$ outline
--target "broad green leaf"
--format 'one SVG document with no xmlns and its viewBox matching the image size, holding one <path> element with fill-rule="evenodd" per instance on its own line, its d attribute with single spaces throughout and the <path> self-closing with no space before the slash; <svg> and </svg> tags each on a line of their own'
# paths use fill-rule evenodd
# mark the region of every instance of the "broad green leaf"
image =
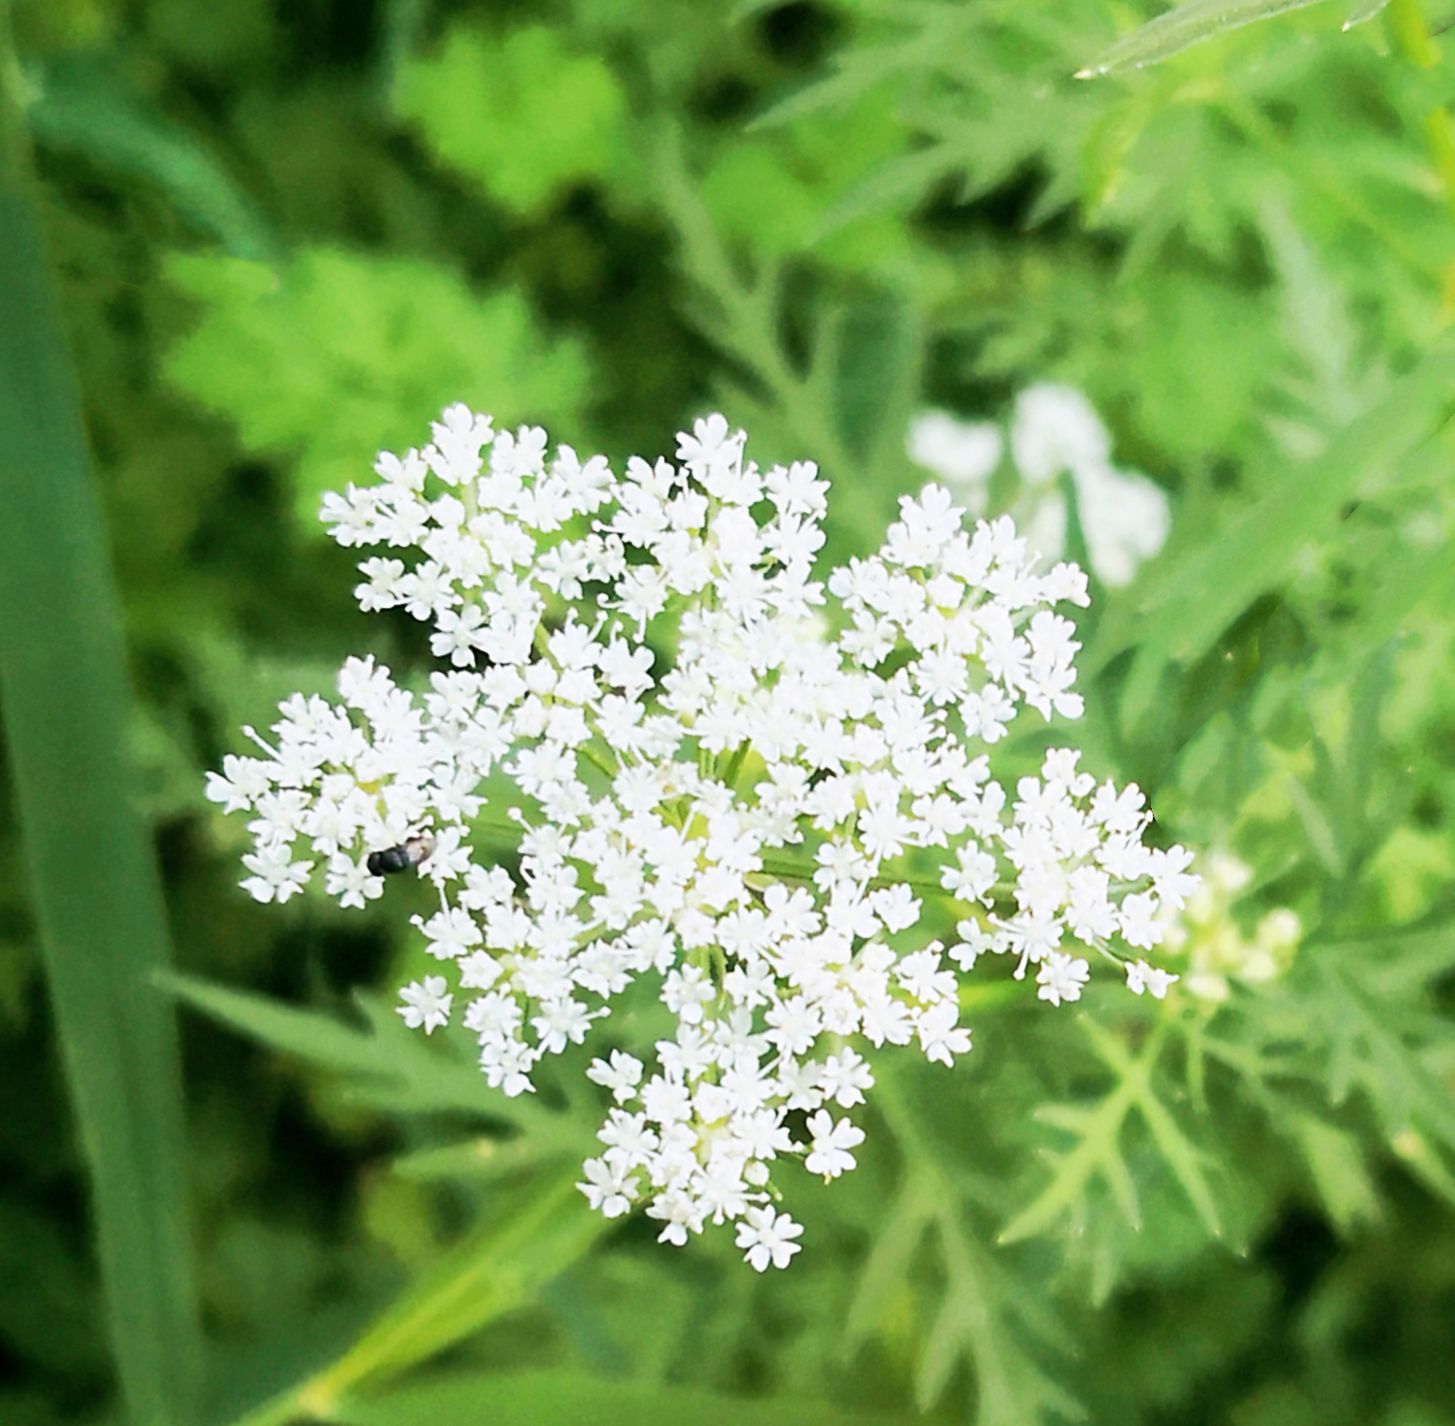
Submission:
<svg viewBox="0 0 1455 1426">
<path fill-rule="evenodd" d="M 867 1414 L 835 1404 L 798 1397 L 739 1398 L 687 1385 L 670 1385 L 583 1374 L 578 1371 L 527 1371 L 445 1375 L 399 1388 L 366 1403 L 348 1405 L 337 1417 L 340 1426 L 478 1426 L 486 1421 L 492 1426 L 647 1426 L 652 1423 L 711 1423 L 715 1426 L 849 1426 L 888 1426 L 892 1420 L 909 1424 L 910 1417 Z"/>
<path fill-rule="evenodd" d="M 903 224 L 893 212 L 877 212 L 871 221 L 839 226 L 831 234 L 822 231 L 823 215 L 886 163 L 892 163 L 904 150 L 905 137 L 894 115 L 894 95 L 877 90 L 832 113 L 804 117 L 787 129 L 752 132 L 717 152 L 698 185 L 701 197 L 722 237 L 755 254 L 775 259 L 792 258 L 811 248 L 814 259 L 832 267 L 892 276 L 921 260 Z"/>
<path fill-rule="evenodd" d="M 1222 33 L 1316 4 L 1321 0 L 1186 0 L 1182 4 L 1155 18 L 1115 43 L 1090 64 L 1078 72 L 1077 78 L 1091 78 L 1151 65 Z"/>
<path fill-rule="evenodd" d="M 538 1289 L 580 1258 L 614 1226 L 590 1208 L 576 1186 L 580 1166 L 573 1164 L 566 1172 L 528 1186 L 518 1209 L 497 1222 L 493 1217 L 463 1243 L 452 1247 L 438 1264 L 409 1287 L 335 1364 L 324 1371 L 318 1395 L 342 1398 L 375 1381 L 389 1379 L 475 1333 L 496 1318 L 530 1300 Z"/>
<path fill-rule="evenodd" d="M 192 1418 L 201 1358 L 185 1187 L 184 1120 L 173 1008 L 150 982 L 171 954 L 150 831 L 137 810 L 138 786 L 128 741 L 133 713 L 119 611 L 72 368 L 52 291 L 19 112 L 9 88 L 14 73 L 4 12 L 0 12 L 0 506 L 0 696 L 8 758 L 24 837 L 24 865 L 44 962 L 56 1032 L 88 1181 L 111 1345 L 132 1426 L 181 1426 Z"/>
</svg>

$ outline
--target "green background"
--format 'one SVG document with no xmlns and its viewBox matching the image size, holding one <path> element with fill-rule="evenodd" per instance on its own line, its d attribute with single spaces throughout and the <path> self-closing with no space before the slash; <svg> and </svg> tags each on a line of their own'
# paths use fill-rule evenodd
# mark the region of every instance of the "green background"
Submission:
<svg viewBox="0 0 1455 1426">
<path fill-rule="evenodd" d="M 1455 1421 L 1455 554 L 1455 140 L 1455 38 L 1433 4 L 1195 0 L 1171 26 L 1137 30 L 1159 7 L 1120 0 L 565 1 L 547 6 L 408 0 L 46 0 L 11 8 L 0 139 L 0 1051 L 0 1423 L 191 1423 L 911 1422 L 1432 1426 Z M 527 1104 L 487 1093 L 460 1043 L 409 1036 L 389 1009 L 395 985 L 421 971 L 404 894 L 358 917 L 312 897 L 263 909 L 236 888 L 245 833 L 205 803 L 202 776 L 292 689 L 325 690 L 345 654 L 374 652 L 408 677 L 426 666 L 417 627 L 357 611 L 351 558 L 323 538 L 317 504 L 455 399 L 613 457 L 662 453 L 693 415 L 722 408 L 761 461 L 814 457 L 832 481 L 829 555 L 869 551 L 916 473 L 903 454 L 908 420 L 926 405 L 1000 419 L 1020 388 L 1045 378 L 1084 388 L 1112 428 L 1118 458 L 1162 482 L 1174 505 L 1170 544 L 1128 590 L 1100 591 L 1082 625 L 1086 765 L 1147 789 L 1166 837 L 1243 859 L 1254 875 L 1217 933 L 1246 940 L 1270 908 L 1292 907 L 1305 932 L 1284 974 L 1211 1008 L 1180 991 L 1159 1007 L 1110 986 L 1053 1012 L 983 966 L 965 994 L 977 1048 L 952 1073 L 885 1055 L 856 1174 L 789 1193 L 806 1248 L 788 1273 L 757 1277 L 718 1231 L 680 1252 L 655 1246 L 646 1223 L 604 1224 L 571 1187 L 601 1108 L 570 1055 Z"/>
</svg>

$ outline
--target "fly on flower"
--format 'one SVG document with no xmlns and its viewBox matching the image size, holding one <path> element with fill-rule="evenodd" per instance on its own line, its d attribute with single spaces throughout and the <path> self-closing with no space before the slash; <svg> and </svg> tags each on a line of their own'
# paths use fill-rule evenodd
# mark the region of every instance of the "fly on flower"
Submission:
<svg viewBox="0 0 1455 1426">
<path fill-rule="evenodd" d="M 380 877 L 416 869 L 430 856 L 434 849 L 434 838 L 426 834 L 409 838 L 397 846 L 369 853 L 366 859 L 366 868 L 370 875 Z"/>
<path fill-rule="evenodd" d="M 532 428 L 497 433 L 488 417 L 448 408 L 423 449 L 378 458 L 378 482 L 327 497 L 323 515 L 340 544 L 387 548 L 362 560 L 357 596 L 364 609 L 402 608 L 425 625 L 438 665 L 419 686 L 402 686 L 370 657 L 344 662 L 336 700 L 290 697 L 257 756 L 227 758 L 208 795 L 251 819 L 246 888 L 261 901 L 288 899 L 323 868 L 326 892 L 355 908 L 383 894 L 385 875 L 414 864 L 439 903 L 415 924 L 441 971 L 403 989 L 400 1015 L 427 1034 L 456 1020 L 475 1041 L 485 1083 L 510 1096 L 530 1092 L 540 1061 L 594 1035 L 603 1048 L 586 1073 L 611 1101 L 580 1190 L 608 1218 L 642 1208 L 670 1245 L 727 1222 L 752 1268 L 786 1267 L 804 1230 L 777 1207 L 791 1161 L 828 1180 L 856 1168 L 865 1134 L 851 1115 L 875 1085 L 870 1055 L 893 1044 L 948 1066 L 971 1048 L 959 1009 L 960 982 L 984 953 L 1005 957 L 1051 1006 L 1079 999 L 1094 957 L 1111 961 L 1135 991 L 1161 998 L 1175 978 L 1146 961 L 1195 884 L 1187 851 L 1144 846 L 1150 816 L 1139 789 L 1098 782 L 1071 748 L 1055 748 L 1003 784 L 1004 742 L 1021 719 L 1077 719 L 1075 624 L 1061 610 L 1087 604 L 1086 577 L 1071 563 L 1041 569 L 1008 519 L 971 524 L 941 486 L 904 500 L 879 552 L 814 578 L 829 490 L 810 460 L 762 469 L 721 415 L 698 421 L 670 459 L 632 458 L 619 473 Z M 652 1045 L 624 1045 L 609 1032 L 612 1007 L 635 981 L 661 998 L 675 1029 Z M 485 821 L 519 829 L 508 865 L 473 851 Z"/>
</svg>

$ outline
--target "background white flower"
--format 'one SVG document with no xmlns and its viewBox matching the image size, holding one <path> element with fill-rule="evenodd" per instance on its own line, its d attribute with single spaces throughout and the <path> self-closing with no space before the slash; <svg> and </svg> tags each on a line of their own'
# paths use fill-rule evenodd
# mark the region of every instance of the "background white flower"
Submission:
<svg viewBox="0 0 1455 1426">
<path fill-rule="evenodd" d="M 1112 464 L 1110 435 L 1086 397 L 1071 386 L 1040 382 L 1018 395 L 1010 421 L 1008 445 L 1017 485 L 1003 507 L 1014 516 L 1031 549 L 1054 561 L 1066 552 L 1070 517 L 1065 486 L 1069 481 L 1091 569 L 1103 584 L 1116 588 L 1132 582 L 1141 564 L 1161 551 L 1171 529 L 1170 501 L 1161 487 L 1141 474 L 1119 470 Z M 912 419 L 905 447 L 911 461 L 945 481 L 973 514 L 982 514 L 991 506 L 992 480 L 1007 444 L 994 422 L 965 422 L 943 411 L 927 410 Z"/>
</svg>

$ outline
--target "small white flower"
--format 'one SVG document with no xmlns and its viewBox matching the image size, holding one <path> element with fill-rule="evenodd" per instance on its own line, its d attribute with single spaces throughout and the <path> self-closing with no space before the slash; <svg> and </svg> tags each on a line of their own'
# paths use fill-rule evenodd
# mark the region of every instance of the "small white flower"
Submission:
<svg viewBox="0 0 1455 1426">
<path fill-rule="evenodd" d="M 612 1050 L 608 1061 L 593 1060 L 587 1071 L 587 1078 L 609 1089 L 618 1103 L 623 1103 L 632 1098 L 642 1078 L 643 1066 L 639 1059 L 618 1050 Z"/>
<path fill-rule="evenodd" d="M 1008 505 L 1031 549 L 1054 561 L 1066 548 L 1070 515 L 1063 477 L 1069 479 L 1091 570 L 1104 585 L 1115 588 L 1131 583 L 1141 564 L 1160 552 L 1170 532 L 1171 510 L 1166 492 L 1143 475 L 1118 470 L 1112 465 L 1110 435 L 1085 396 L 1071 386 L 1042 382 L 1021 392 L 1011 417 L 1009 446 L 1021 486 Z M 999 429 L 992 423 L 965 423 L 942 412 L 926 411 L 912 420 L 906 446 L 912 460 L 954 487 L 974 513 L 983 513 L 989 498 L 989 476 L 999 462 L 1002 446 Z"/>
<path fill-rule="evenodd" d="M 413 982 L 401 989 L 400 998 L 404 1002 L 397 1011 L 410 1029 L 423 1027 L 427 1034 L 448 1024 L 453 996 L 447 992 L 447 982 L 442 976 L 427 976 L 420 982 Z"/>
<path fill-rule="evenodd" d="M 1126 977 L 1127 987 L 1135 994 L 1149 993 L 1154 999 L 1160 1000 L 1164 998 L 1168 990 L 1180 977 L 1162 969 L 1153 967 L 1145 959 L 1126 965 Z"/>
<path fill-rule="evenodd" d="M 821 1174 L 827 1179 L 834 1178 L 856 1167 L 856 1160 L 850 1151 L 864 1141 L 864 1132 L 846 1118 L 835 1121 L 826 1111 L 820 1110 L 808 1118 L 806 1126 L 811 1139 L 810 1148 L 805 1164 L 809 1172 Z"/>
<path fill-rule="evenodd" d="M 1058 952 L 1051 952 L 1041 965 L 1037 975 L 1038 997 L 1056 1006 L 1066 1002 L 1074 1002 L 1079 1000 L 1082 988 L 1089 977 L 1089 967 L 1085 959 L 1077 958 Z"/>
<path fill-rule="evenodd" d="M 1016 400 L 1010 440 L 1014 461 L 1025 480 L 1034 485 L 1046 484 L 1063 472 L 1106 465 L 1110 457 L 1110 437 L 1086 396 L 1069 386 L 1042 382 L 1023 391 Z"/>
<path fill-rule="evenodd" d="M 604 1157 L 585 1161 L 583 1168 L 587 1180 L 576 1185 L 587 1198 L 592 1208 L 602 1213 L 608 1219 L 622 1216 L 630 1211 L 637 1189 L 638 1180 L 621 1166 Z"/>
<path fill-rule="evenodd" d="M 748 1208 L 736 1228 L 736 1245 L 745 1250 L 745 1260 L 759 1273 L 770 1267 L 786 1268 L 801 1246 L 794 1240 L 802 1235 L 803 1228 L 785 1213 L 777 1213 L 770 1207 Z"/>
</svg>

